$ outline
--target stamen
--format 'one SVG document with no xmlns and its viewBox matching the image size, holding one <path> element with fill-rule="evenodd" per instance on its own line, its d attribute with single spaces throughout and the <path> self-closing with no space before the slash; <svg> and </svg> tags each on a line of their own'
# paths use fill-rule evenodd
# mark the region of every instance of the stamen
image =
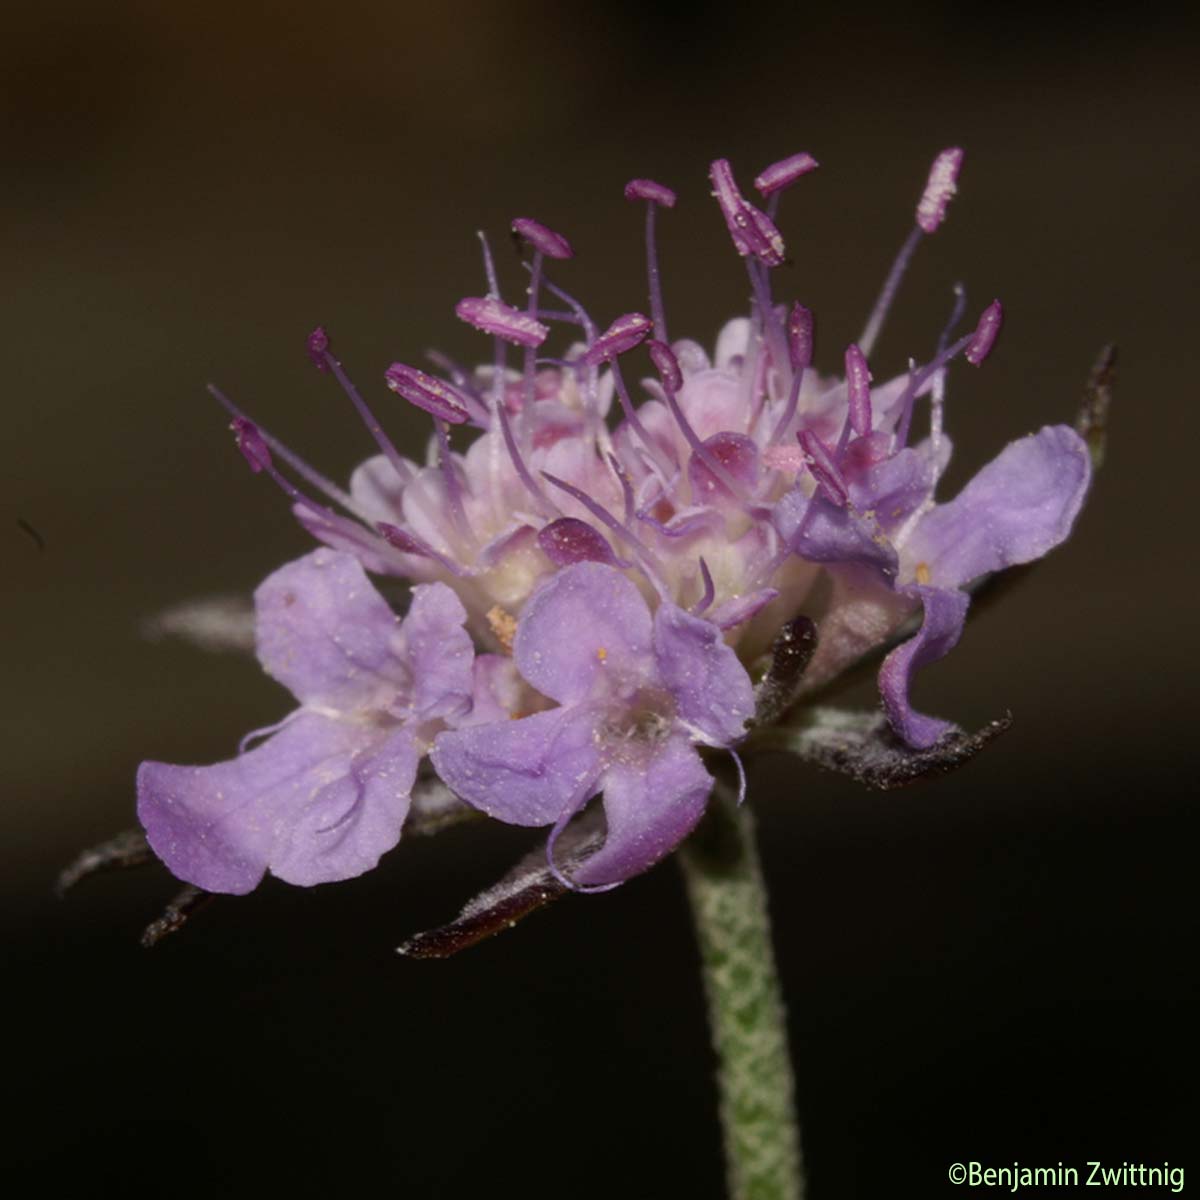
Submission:
<svg viewBox="0 0 1200 1200">
<path fill-rule="evenodd" d="M 783 437 L 796 411 L 804 373 L 811 363 L 813 353 L 814 331 L 814 321 L 812 312 L 797 302 L 791 308 L 787 323 L 787 339 L 789 359 L 793 374 L 785 408 L 769 440 L 769 445 L 774 445 Z"/>
<path fill-rule="evenodd" d="M 543 322 L 560 322 L 575 325 L 581 325 L 579 317 L 575 313 L 564 310 L 553 310 L 540 308 L 534 315 Z"/>
<path fill-rule="evenodd" d="M 620 462 L 614 454 L 610 452 L 606 456 L 610 466 L 616 475 L 622 488 L 624 507 L 624 522 L 626 527 L 631 529 L 635 511 L 635 498 L 632 483 Z"/>
<path fill-rule="evenodd" d="M 493 297 L 467 297 L 457 303 L 455 313 L 460 319 L 481 331 L 515 344 L 531 348 L 539 347 L 549 334 L 549 329 L 534 318 Z"/>
<path fill-rule="evenodd" d="M 658 566 L 657 558 L 632 532 L 624 526 L 601 505 L 580 489 L 542 470 L 541 475 L 551 484 L 574 498 L 599 520 L 616 534 L 630 543 L 653 565 Z"/>
<path fill-rule="evenodd" d="M 787 325 L 788 346 L 790 363 L 794 371 L 804 371 L 811 363 L 813 352 L 814 320 L 812 312 L 796 301 L 790 310 Z"/>
<path fill-rule="evenodd" d="M 948 363 L 972 343 L 977 334 L 973 332 L 961 338 L 936 354 L 932 361 L 920 369 L 910 359 L 910 380 L 896 406 L 903 414 L 897 430 L 897 445 L 902 447 L 905 443 L 901 438 L 901 433 L 907 438 L 911 407 L 915 398 L 927 382 Z"/>
<path fill-rule="evenodd" d="M 917 367 L 915 359 L 909 358 L 909 382 L 901 398 L 901 411 L 894 436 L 894 449 L 898 450 L 906 447 L 914 409 L 916 392 L 915 382 Z"/>
<path fill-rule="evenodd" d="M 937 348 L 938 352 L 944 350 L 954 330 L 962 318 L 966 305 L 966 292 L 962 283 L 956 283 L 953 287 L 954 302 L 950 316 L 939 337 Z"/>
<path fill-rule="evenodd" d="M 470 401 L 466 395 L 448 383 L 405 364 L 396 362 L 385 371 L 385 382 L 390 389 L 412 404 L 440 420 L 453 424 L 460 424 L 468 421 Z"/>
<path fill-rule="evenodd" d="M 435 549 L 422 539 L 408 531 L 386 522 L 378 522 L 376 527 L 386 542 L 396 549 L 404 553 L 431 559 L 438 562 L 452 574 L 462 578 L 470 573 L 466 569 L 446 555 Z"/>
<path fill-rule="evenodd" d="M 917 225 L 927 234 L 935 233 L 944 220 L 948 204 L 957 191 L 957 179 L 963 160 L 963 149 L 955 147 L 941 151 L 934 160 L 927 183 L 916 210 Z"/>
<path fill-rule="evenodd" d="M 524 415 L 523 424 L 527 426 L 532 419 L 532 407 L 535 396 L 535 350 L 533 346 L 526 345 L 523 353 L 522 376 L 522 406 L 521 411 Z M 529 269 L 531 279 L 527 290 L 528 300 L 525 316 L 530 320 L 536 320 L 545 254 L 536 246 Z"/>
<path fill-rule="evenodd" d="M 265 439 L 256 425 L 244 416 L 235 415 L 231 424 L 240 451 L 254 473 L 265 472 L 292 502 L 294 506 L 312 515 L 316 523 L 338 534 L 348 542 L 369 554 L 378 554 L 383 547 L 376 535 L 355 522 L 318 503 L 297 489 L 274 465 Z M 297 515 L 303 525 L 305 520 Z"/>
<path fill-rule="evenodd" d="M 755 178 L 754 184 L 758 191 L 765 197 L 788 187 L 798 179 L 819 166 L 815 159 L 806 152 L 800 152 L 770 165 Z"/>
<path fill-rule="evenodd" d="M 329 350 L 329 340 L 325 330 L 318 326 L 308 337 L 308 352 L 318 369 L 331 371 L 341 388 L 353 404 L 360 418 L 402 481 L 407 482 L 412 478 L 412 471 L 383 429 L 370 408 L 346 375 L 340 363 Z"/>
<path fill-rule="evenodd" d="M 463 490 L 452 456 L 447 426 L 445 422 L 435 418 L 434 422 L 439 450 L 439 466 L 453 522 L 463 536 L 474 541 L 473 532 L 463 502 Z"/>
<path fill-rule="evenodd" d="M 973 337 L 965 352 L 965 357 L 971 365 L 979 366 L 990 353 L 995 344 L 1003 323 L 1003 311 L 999 300 L 995 300 L 986 308 L 981 316 Z"/>
<path fill-rule="evenodd" d="M 672 190 L 651 180 L 635 178 L 626 185 L 624 191 L 625 198 L 629 200 L 643 200 L 647 202 L 645 232 L 649 301 L 654 324 L 654 337 L 661 342 L 668 342 L 656 243 L 656 211 L 658 206 L 673 208 L 676 202 L 676 195 Z"/>
<path fill-rule="evenodd" d="M 547 281 L 546 286 L 547 290 L 560 299 L 570 307 L 584 331 L 589 344 L 596 339 L 596 327 L 594 322 L 580 303 L 558 286 Z"/>
<path fill-rule="evenodd" d="M 627 566 L 618 560 L 607 540 L 599 532 L 582 520 L 570 517 L 563 517 L 547 525 L 539 532 L 537 540 L 539 546 L 555 565 L 560 567 L 583 561 L 594 561 L 613 566 Z"/>
<path fill-rule="evenodd" d="M 918 226 L 911 230 L 894 261 L 858 342 L 864 353 L 868 356 L 872 351 L 910 261 L 923 235 L 923 231 Z"/>
<path fill-rule="evenodd" d="M 476 232 L 481 244 L 481 248 L 484 261 L 485 275 L 487 280 L 489 297 L 500 300 L 500 292 L 494 260 L 486 234 L 481 230 Z"/>
<path fill-rule="evenodd" d="M 890 270 L 858 343 L 865 356 L 870 356 L 908 265 L 923 234 L 933 234 L 943 221 L 950 200 L 956 192 L 956 182 L 963 158 L 963 151 L 958 148 L 950 148 L 941 152 L 934 160 L 927 183 L 916 210 L 916 227 L 908 235 Z"/>
<path fill-rule="evenodd" d="M 722 212 L 736 249 L 741 256 L 751 255 L 768 266 L 778 266 L 784 262 L 784 244 L 782 236 L 768 216 L 747 202 L 738 190 L 728 160 L 718 159 L 711 164 L 709 177 L 715 189 L 713 193 Z"/>
<path fill-rule="evenodd" d="M 683 379 L 675 354 L 665 344 L 652 340 L 647 343 L 652 361 L 659 372 L 668 406 L 675 421 L 693 453 L 729 491 L 733 497 L 744 503 L 748 502 L 748 495 L 743 487 L 698 435 L 686 417 L 677 401 L 675 382 Z M 689 480 L 695 486 L 690 467 Z"/>
<path fill-rule="evenodd" d="M 329 369 L 325 357 L 329 349 L 329 340 L 326 330 L 321 326 L 317 326 L 308 336 L 306 340 L 306 349 L 312 363 L 318 370 L 323 372 Z"/>
<path fill-rule="evenodd" d="M 270 451 L 255 425 L 246 418 L 234 417 L 230 427 L 234 431 L 237 447 L 249 465 L 253 473 L 257 474 L 272 467 Z"/>
<path fill-rule="evenodd" d="M 840 469 L 822 440 L 813 431 L 805 429 L 797 435 L 808 460 L 808 466 L 818 486 L 833 503 L 840 507 L 844 507 L 848 500 L 848 487 Z"/>
<path fill-rule="evenodd" d="M 790 357 L 787 352 L 784 331 L 772 297 L 768 270 L 748 260 L 746 266 L 765 334 L 771 361 L 790 386 Z"/>
<path fill-rule="evenodd" d="M 531 320 L 536 320 L 539 292 L 542 280 L 543 259 L 547 257 L 558 260 L 568 259 L 574 256 L 574 251 L 566 238 L 539 222 L 530 218 L 517 218 L 512 223 L 513 234 L 519 239 L 525 239 L 535 250 L 530 270 L 529 298 L 526 315 Z M 534 348 L 526 343 L 523 365 L 523 413 L 531 410 L 535 396 L 535 369 Z M 526 422 L 532 418 L 526 415 Z"/>
<path fill-rule="evenodd" d="M 656 445 L 635 411 L 633 403 L 623 378 L 618 359 L 611 357 L 608 361 L 621 407 L 627 420 L 640 439 L 655 466 L 661 475 L 664 486 L 668 486 L 674 471 L 673 465 L 667 460 L 660 448 Z"/>
<path fill-rule="evenodd" d="M 700 599 L 690 610 L 692 615 L 698 616 L 706 610 L 713 602 L 715 595 L 715 588 L 711 573 L 703 556 L 699 556 L 699 566 L 703 582 L 704 590 Z"/>
<path fill-rule="evenodd" d="M 624 196 L 627 200 L 636 201 L 646 201 L 668 208 L 673 208 L 677 200 L 676 193 L 671 189 L 652 180 L 639 178 L 629 181 L 624 187 Z"/>
<path fill-rule="evenodd" d="M 261 438 L 273 453 L 282 459 L 309 483 L 353 515 L 366 519 L 353 498 L 339 486 L 317 471 L 259 424 L 253 421 L 218 388 L 210 383 L 206 389 L 232 416 L 253 425 Z"/>
<path fill-rule="evenodd" d="M 538 252 L 548 257 L 560 260 L 568 259 L 574 257 L 574 251 L 566 238 L 537 221 L 530 218 L 515 218 L 511 227 L 514 234 L 530 243 Z"/>
<path fill-rule="evenodd" d="M 638 312 L 624 314 L 613 321 L 606 331 L 593 341 L 579 361 L 586 365 L 593 366 L 627 352 L 642 342 L 653 327 L 651 320 Z"/>
<path fill-rule="evenodd" d="M 500 403 L 496 411 L 504 443 L 515 470 L 522 483 L 538 503 L 543 511 L 550 514 L 557 514 L 558 510 L 548 498 L 529 472 L 518 447 L 505 406 Z"/>
<path fill-rule="evenodd" d="M 901 449 L 906 446 L 910 430 L 915 398 L 915 388 L 911 385 L 916 371 L 916 361 L 910 358 L 909 362 L 910 384 L 903 396 L 903 405 L 894 434 L 894 449 Z M 937 354 L 942 354 L 945 350 L 950 337 L 960 321 L 966 306 L 966 294 L 962 283 L 956 283 L 953 288 L 954 301 L 949 319 L 939 335 L 937 346 Z"/>
<path fill-rule="evenodd" d="M 858 346 L 851 344 L 845 351 L 845 365 L 848 394 L 848 411 L 850 425 L 856 436 L 863 437 L 871 432 L 872 424 L 872 412 L 870 394 L 870 383 L 872 379 L 865 357 Z"/>
<path fill-rule="evenodd" d="M 487 429 L 490 421 L 487 402 L 471 373 L 460 363 L 443 352 L 435 349 L 427 349 L 424 356 L 438 368 L 448 374 L 470 409 L 472 422 L 482 429 Z"/>
<path fill-rule="evenodd" d="M 493 430 L 498 424 L 498 411 L 503 405 L 504 376 L 507 356 L 503 337 L 494 336 L 494 343 L 492 387 L 489 402 L 489 425 Z M 488 298 L 500 303 L 500 291 L 494 259 L 486 235 L 483 231 L 476 231 L 481 244 L 488 289 Z M 494 496 L 499 496 L 500 457 L 499 448 L 494 439 L 489 456 L 489 477 Z"/>
<path fill-rule="evenodd" d="M 657 337 L 647 342 L 647 348 L 654 367 L 658 371 L 664 391 L 675 393 L 682 389 L 684 381 L 682 371 L 677 357 L 667 344 Z"/>
<path fill-rule="evenodd" d="M 593 423 L 593 434 L 604 452 L 607 452 L 611 444 L 609 433 L 598 412 L 598 371 L 596 367 L 586 367 L 586 379 L 584 387 L 584 399 L 588 415 Z M 571 308 L 576 314 L 584 331 L 586 341 L 589 345 L 596 340 L 596 326 L 582 305 L 570 295 L 552 283 L 547 282 L 547 289 Z"/>
</svg>

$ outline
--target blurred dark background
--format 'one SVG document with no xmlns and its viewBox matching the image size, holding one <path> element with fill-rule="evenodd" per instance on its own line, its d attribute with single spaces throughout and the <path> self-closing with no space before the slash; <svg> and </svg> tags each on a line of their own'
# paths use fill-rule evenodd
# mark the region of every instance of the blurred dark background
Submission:
<svg viewBox="0 0 1200 1200">
<path fill-rule="evenodd" d="M 133 823 L 133 773 L 140 758 L 213 762 L 290 705 L 250 660 L 142 637 L 144 619 L 192 596 L 248 592 L 269 570 L 310 547 L 270 484 L 249 475 L 203 385 L 213 379 L 330 473 L 342 477 L 371 447 L 333 384 L 306 363 L 302 339 L 319 320 L 407 446 L 425 432 L 377 383 L 386 364 L 434 345 L 470 361 L 487 346 L 451 315 L 456 298 L 482 290 L 475 229 L 492 233 L 510 290 L 522 284 L 503 235 L 513 215 L 534 215 L 571 236 L 579 256 L 557 275 L 601 320 L 644 304 L 639 214 L 620 199 L 627 178 L 649 174 L 680 190 L 680 206 L 661 221 L 671 331 L 707 341 L 744 303 L 745 279 L 706 190 L 709 159 L 728 154 L 744 185 L 774 158 L 805 148 L 823 164 L 783 205 L 792 265 L 776 284 L 818 312 L 818 365 L 831 370 L 863 321 L 938 149 L 967 147 L 961 190 L 943 230 L 922 248 L 872 365 L 881 378 L 930 346 L 960 278 L 975 309 L 1002 296 L 1008 325 L 987 369 L 951 376 L 948 422 L 956 443 L 955 487 L 1010 438 L 1073 414 L 1088 367 L 1105 340 L 1122 348 L 1110 457 L 1075 535 L 920 684 L 923 705 L 973 726 L 1011 708 L 1014 730 L 959 775 L 885 797 L 774 761 L 752 774 L 792 1029 L 813 1198 L 944 1194 L 949 1163 L 1194 1162 L 1195 732 L 1194 358 L 1197 278 L 1196 31 L 1158 6 L 791 6 L 244 4 L 181 6 L 120 0 L 11 10 L 0 46 L 0 318 L 9 349 L 3 434 L 5 751 L 3 908 L 8 1089 L 21 1114 L 6 1126 L 5 1175 L 30 1169 L 42 1186 L 161 1196 L 194 1191 L 450 1196 L 554 1190 L 577 1196 L 722 1196 L 712 1071 L 688 917 L 672 863 L 607 896 L 574 898 L 450 963 L 410 963 L 392 953 L 406 934 L 447 918 L 536 838 L 488 826 L 402 846 L 364 879 L 308 892 L 269 882 L 250 898 L 218 903 L 153 953 L 136 936 L 175 890 L 160 867 L 89 881 L 63 903 L 49 894 L 54 872 L 79 849 Z"/>
</svg>

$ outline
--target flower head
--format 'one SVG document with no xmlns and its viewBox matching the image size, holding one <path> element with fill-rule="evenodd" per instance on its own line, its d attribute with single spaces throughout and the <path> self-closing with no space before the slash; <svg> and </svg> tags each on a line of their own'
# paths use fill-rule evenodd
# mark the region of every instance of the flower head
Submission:
<svg viewBox="0 0 1200 1200">
<path fill-rule="evenodd" d="M 550 827 L 548 869 L 560 885 L 601 890 L 646 869 L 682 840 L 701 816 L 713 782 L 698 748 L 733 749 L 756 716 L 753 680 L 784 633 L 806 621 L 805 686 L 814 689 L 917 624 L 883 659 L 879 690 L 894 737 L 915 753 L 942 744 L 955 727 L 916 711 L 908 699 L 913 673 L 958 642 L 975 578 L 1041 556 L 1067 536 L 1090 484 L 1089 451 L 1073 430 L 1059 424 L 1013 442 L 948 504 L 934 499 L 951 450 L 942 426 L 948 368 L 960 356 L 978 367 L 993 350 L 1003 319 L 999 301 L 986 307 L 972 333 L 953 336 L 966 304 L 959 288 L 951 321 L 921 362 L 877 384 L 870 361 L 914 249 L 944 222 L 963 162 L 956 147 L 936 157 L 907 238 L 859 337 L 844 347 L 836 374 L 814 368 L 814 316 L 800 301 L 777 302 L 771 276 L 788 254 L 777 219 L 783 194 L 818 166 L 806 152 L 768 166 L 755 178 L 765 209 L 746 200 L 726 159 L 708 172 L 718 210 L 748 274 L 752 310 L 722 327 L 712 354 L 693 340 L 669 338 L 656 250 L 656 217 L 676 204 L 674 191 L 648 178 L 629 182 L 625 198 L 645 204 L 648 316 L 634 309 L 603 324 L 548 278 L 547 268 L 574 255 L 568 239 L 529 217 L 512 222 L 528 277 L 521 306 L 506 302 L 485 240 L 486 294 L 459 300 L 456 315 L 492 340 L 488 365 L 466 368 L 434 354 L 435 371 L 395 362 L 384 376 L 390 391 L 429 415 L 433 428 L 424 462 L 402 456 L 342 367 L 323 328 L 307 340 L 313 363 L 337 381 L 374 437 L 380 452 L 359 467 L 343 491 L 226 400 L 243 455 L 287 493 L 299 522 L 328 547 L 272 575 L 258 593 L 258 650 L 265 667 L 294 691 L 302 706 L 260 747 L 215 768 L 142 766 L 139 808 L 155 849 L 179 875 L 211 890 L 247 891 L 267 869 L 297 883 L 343 878 L 369 868 L 398 838 L 421 754 L 465 803 L 506 823 Z M 608 829 L 602 847 L 563 870 L 554 847 L 570 821 L 599 793 Z M 363 569 L 415 582 L 413 606 L 402 624 L 366 582 Z M 929 398 L 929 435 L 912 437 L 918 403 Z M 635 380 L 630 363 L 644 354 L 653 371 Z M 569 330 L 565 346 L 550 341 L 556 325 Z"/>
</svg>

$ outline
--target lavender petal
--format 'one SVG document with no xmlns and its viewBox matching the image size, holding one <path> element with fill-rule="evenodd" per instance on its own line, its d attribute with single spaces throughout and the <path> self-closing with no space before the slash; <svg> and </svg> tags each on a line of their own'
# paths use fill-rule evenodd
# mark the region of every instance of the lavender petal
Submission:
<svg viewBox="0 0 1200 1200">
<path fill-rule="evenodd" d="M 439 734 L 430 755 L 439 776 L 462 800 L 490 816 L 511 824 L 538 826 L 552 824 L 601 773 L 601 759 L 594 739 L 599 715 L 585 707 L 558 708 L 515 720 L 472 726 Z"/>
<path fill-rule="evenodd" d="M 678 718 L 710 744 L 728 746 L 744 736 L 746 722 L 754 715 L 754 695 L 750 678 L 731 647 L 726 644 L 718 627 L 711 622 L 692 616 L 672 603 L 662 602 L 654 617 L 654 653 L 660 679 L 675 699 Z"/>
<path fill-rule="evenodd" d="M 956 587 L 988 572 L 1037 559 L 1066 539 L 1083 503 L 1092 473 L 1087 445 L 1071 428 L 1059 424 L 1013 442 L 975 476 L 955 499 L 934 509 L 920 521 L 905 547 L 905 559 L 917 565 L 918 580 L 940 587 Z M 920 565 L 929 573 L 926 579 Z"/>
<path fill-rule="evenodd" d="M 573 704 L 604 689 L 604 676 L 614 675 L 627 684 L 646 671 L 651 644 L 651 618 L 645 602 L 636 586 L 615 568 L 593 562 L 583 562 L 562 569 L 526 603 L 514 641 L 514 657 L 523 678 L 545 695 L 564 704 Z"/>
<path fill-rule="evenodd" d="M 916 749 L 928 749 L 954 728 L 950 722 L 918 713 L 911 706 L 908 695 L 914 673 L 920 668 L 944 656 L 957 644 L 963 628 L 970 598 L 959 589 L 919 586 L 907 590 L 922 600 L 924 607 L 923 622 L 917 634 L 892 651 L 885 659 L 879 674 L 879 685 L 884 708 L 893 729 L 904 742 Z"/>
<path fill-rule="evenodd" d="M 601 887 L 623 881 L 650 868 L 679 844 L 692 830 L 702 816 L 714 781 L 685 735 L 677 734 L 667 741 L 643 764 L 616 763 L 605 772 L 603 805 L 608 829 L 603 847 L 568 875 L 572 882 L 585 887 Z"/>
</svg>

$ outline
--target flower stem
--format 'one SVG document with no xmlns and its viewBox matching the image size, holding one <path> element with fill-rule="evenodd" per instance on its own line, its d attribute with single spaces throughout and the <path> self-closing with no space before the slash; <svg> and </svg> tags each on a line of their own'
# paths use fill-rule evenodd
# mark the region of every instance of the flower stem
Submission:
<svg viewBox="0 0 1200 1200">
<path fill-rule="evenodd" d="M 711 1031 L 718 1060 L 719 1113 L 723 1132 L 730 1200 L 802 1200 L 804 1190 L 792 1068 L 788 1049 L 785 1014 L 771 940 L 765 885 L 755 842 L 753 818 L 747 806 L 738 807 L 726 788 L 718 784 L 704 822 L 679 853 L 700 949 Z"/>
</svg>

